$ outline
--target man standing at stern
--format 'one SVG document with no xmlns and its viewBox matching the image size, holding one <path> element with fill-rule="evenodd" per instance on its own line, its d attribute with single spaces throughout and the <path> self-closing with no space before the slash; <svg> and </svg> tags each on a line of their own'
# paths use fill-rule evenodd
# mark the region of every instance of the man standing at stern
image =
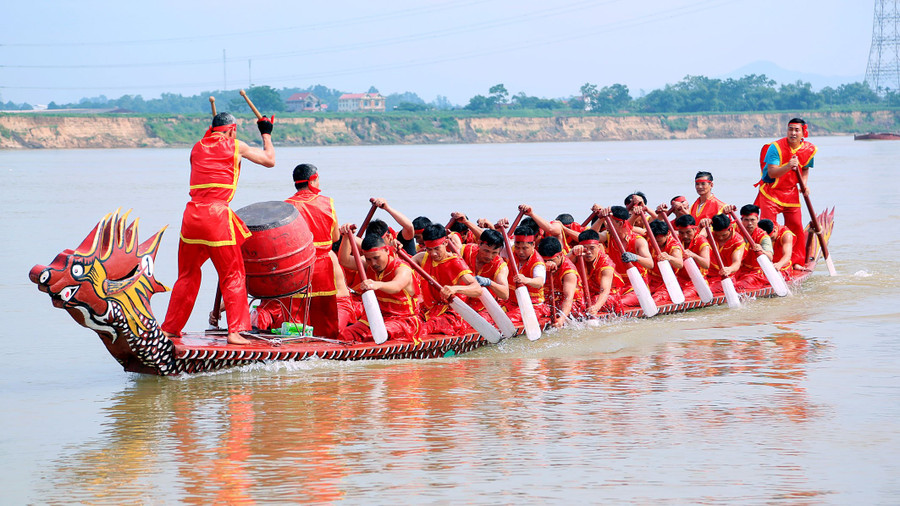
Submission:
<svg viewBox="0 0 900 506">
<path fill-rule="evenodd" d="M 760 219 L 768 219 L 775 222 L 779 213 L 784 214 L 784 225 L 796 236 L 793 246 L 792 261 L 795 266 L 803 267 L 805 263 L 805 235 L 803 227 L 798 186 L 798 178 L 802 178 L 808 192 L 808 170 L 814 166 L 814 157 L 818 149 L 804 138 L 808 137 L 807 123 L 799 118 L 794 118 L 789 121 L 786 136 L 764 147 L 761 154 L 761 179 L 755 186 L 760 189 L 754 204 L 760 208 Z"/>
<path fill-rule="evenodd" d="M 165 320 L 161 327 L 163 334 L 169 337 L 179 336 L 192 311 L 201 284 L 201 267 L 207 259 L 211 259 L 217 271 L 228 323 L 227 343 L 232 344 L 246 344 L 250 342 L 239 334 L 250 329 L 244 266 L 240 246 L 251 235 L 246 226 L 228 206 L 236 190 L 241 168 L 241 157 L 269 168 L 275 166 L 275 153 L 271 138 L 273 122 L 266 117 L 259 119 L 257 123 L 263 142 L 263 149 L 252 147 L 237 140 L 235 117 L 223 111 L 213 118 L 212 125 L 192 150 L 190 160 L 191 166 L 189 194 L 191 198 L 184 211 L 178 251 L 178 278 L 172 291 Z"/>
</svg>

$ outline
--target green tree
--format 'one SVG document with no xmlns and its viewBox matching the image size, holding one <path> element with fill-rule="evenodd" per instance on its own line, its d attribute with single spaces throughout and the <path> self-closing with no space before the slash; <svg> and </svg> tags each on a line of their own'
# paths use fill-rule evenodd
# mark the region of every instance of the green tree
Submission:
<svg viewBox="0 0 900 506">
<path fill-rule="evenodd" d="M 492 86 L 489 90 L 490 98 L 493 99 L 495 105 L 499 106 L 507 104 L 509 94 L 503 83 Z"/>
<path fill-rule="evenodd" d="M 476 112 L 489 112 L 493 110 L 495 103 L 493 97 L 486 97 L 482 95 L 476 95 L 470 99 L 469 103 L 464 108 L 464 109 Z"/>
<path fill-rule="evenodd" d="M 583 110 L 588 111 L 594 110 L 598 101 L 599 92 L 596 85 L 590 83 L 586 83 L 580 87 L 581 97 L 581 101 L 583 104 Z"/>
</svg>

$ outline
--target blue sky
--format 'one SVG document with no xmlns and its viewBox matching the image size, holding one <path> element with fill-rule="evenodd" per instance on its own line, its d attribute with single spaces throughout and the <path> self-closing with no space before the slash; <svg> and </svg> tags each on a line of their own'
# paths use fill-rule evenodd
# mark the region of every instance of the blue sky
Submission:
<svg viewBox="0 0 900 506">
<path fill-rule="evenodd" d="M 760 60 L 794 72 L 837 77 L 845 82 L 860 81 L 865 72 L 872 32 L 874 1 L 694 0 L 559 0 L 555 2 L 482 0 L 304 2 L 273 0 L 265 2 L 215 1 L 102 2 L 88 1 L 9 2 L 0 9 L 5 20 L 0 35 L 0 100 L 38 104 L 73 101 L 102 94 L 112 98 L 135 93 L 151 99 L 166 91 L 190 95 L 209 90 L 265 85 L 277 88 L 319 84 L 349 92 L 361 92 L 373 85 L 385 94 L 412 90 L 428 102 L 440 94 L 463 106 L 475 94 L 487 94 L 488 87 L 502 82 L 510 92 L 553 98 L 572 96 L 587 82 L 602 86 L 620 82 L 629 86 L 632 96 L 681 80 L 685 75 L 723 76 Z"/>
</svg>

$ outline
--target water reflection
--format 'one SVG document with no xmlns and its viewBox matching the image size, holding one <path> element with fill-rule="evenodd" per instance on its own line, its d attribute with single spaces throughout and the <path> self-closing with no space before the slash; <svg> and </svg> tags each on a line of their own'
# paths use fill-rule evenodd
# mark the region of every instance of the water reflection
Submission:
<svg viewBox="0 0 900 506">
<path fill-rule="evenodd" d="M 592 483 L 611 486 L 623 480 L 656 492 L 647 497 L 683 497 L 657 488 L 665 483 L 650 475 L 623 471 L 667 446 L 690 455 L 694 468 L 655 462 L 701 498 L 713 482 L 695 469 L 721 465 L 721 451 L 745 451 L 751 461 L 804 453 L 795 444 L 792 426 L 808 422 L 820 412 L 810 403 L 805 386 L 807 365 L 819 358 L 823 346 L 786 327 L 760 339 L 698 339 L 660 343 L 649 353 L 622 352 L 586 358 L 464 358 L 438 361 L 355 364 L 312 363 L 294 368 L 274 365 L 255 370 L 174 380 L 138 377 L 112 401 L 97 439 L 72 448 L 58 458 L 40 501 L 236 503 L 283 501 L 322 502 L 369 497 L 489 499 L 508 503 L 518 496 L 501 483 L 511 481 L 527 485 L 534 473 L 565 469 L 557 481 L 540 483 L 547 498 L 572 496 L 570 488 Z M 802 457 L 781 468 L 762 466 L 744 480 L 749 484 L 777 483 L 781 497 L 823 494 L 809 483 Z M 742 435 L 744 444 L 719 437 L 709 443 L 703 434 L 724 430 Z M 748 487 L 743 498 L 776 498 L 774 489 Z"/>
</svg>

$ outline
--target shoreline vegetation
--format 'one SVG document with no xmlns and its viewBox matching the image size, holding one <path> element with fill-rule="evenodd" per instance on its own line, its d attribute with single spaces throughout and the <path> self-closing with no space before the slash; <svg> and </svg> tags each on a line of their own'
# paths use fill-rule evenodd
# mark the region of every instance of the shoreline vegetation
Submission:
<svg viewBox="0 0 900 506">
<path fill-rule="evenodd" d="M 277 146 L 299 146 L 553 142 L 771 137 L 782 136 L 787 120 L 796 116 L 804 118 L 810 125 L 810 137 L 900 131 L 900 109 L 886 108 L 866 111 L 793 111 L 746 113 L 649 114 L 534 114 L 476 114 L 457 111 L 402 112 L 329 115 L 279 113 L 276 118 L 273 140 Z M 210 116 L 203 114 L 81 114 L 70 111 L 0 113 L 0 149 L 49 149 L 175 147 L 190 146 L 202 136 L 209 124 Z M 238 117 L 239 139 L 258 144 L 259 135 L 252 117 L 242 114 Z"/>
</svg>

